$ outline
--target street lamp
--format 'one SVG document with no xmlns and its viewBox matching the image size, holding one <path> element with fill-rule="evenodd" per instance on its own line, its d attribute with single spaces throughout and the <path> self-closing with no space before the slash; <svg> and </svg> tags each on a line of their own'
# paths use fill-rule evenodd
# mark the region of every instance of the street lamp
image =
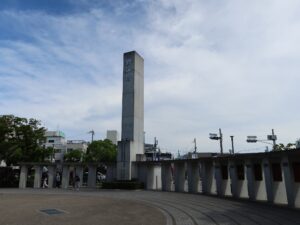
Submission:
<svg viewBox="0 0 300 225">
<path fill-rule="evenodd" d="M 222 155 L 223 153 L 223 140 L 222 136 L 223 136 L 220 127 L 219 130 L 219 137 L 218 134 L 214 133 L 210 133 L 209 136 L 210 139 L 213 140 L 220 140 L 220 150 Z"/>
<path fill-rule="evenodd" d="M 232 150 L 232 154 L 234 154 L 234 144 L 233 140 L 234 136 L 230 136 L 231 140 L 232 147 L 231 152 Z"/>
<path fill-rule="evenodd" d="M 267 135 L 267 140 L 261 140 L 257 139 L 257 136 L 247 136 L 247 140 L 245 140 L 249 143 L 254 143 L 259 142 L 267 144 L 273 145 L 273 150 L 275 149 L 277 137 L 274 132 L 274 129 L 272 129 L 272 133 L 271 135 Z M 268 141 L 272 141 L 274 143 L 269 143 Z"/>
</svg>

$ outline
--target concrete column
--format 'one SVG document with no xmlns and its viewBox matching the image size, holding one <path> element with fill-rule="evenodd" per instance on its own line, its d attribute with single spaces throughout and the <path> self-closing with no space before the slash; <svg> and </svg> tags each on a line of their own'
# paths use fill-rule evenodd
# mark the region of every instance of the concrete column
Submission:
<svg viewBox="0 0 300 225">
<path fill-rule="evenodd" d="M 34 180 L 34 188 L 39 188 L 41 187 L 41 183 L 42 171 L 41 166 L 37 165 L 39 166 L 34 166 L 35 171 Z"/>
<path fill-rule="evenodd" d="M 107 165 L 106 180 L 107 182 L 111 182 L 115 180 L 116 178 L 116 164 L 109 164 Z"/>
<path fill-rule="evenodd" d="M 247 181 L 248 195 L 250 200 L 256 200 L 255 185 L 254 176 L 253 163 L 249 160 L 247 161 L 246 162 L 246 177 Z"/>
<path fill-rule="evenodd" d="M 198 193 L 199 189 L 199 166 L 198 162 L 188 162 L 187 165 L 188 183 L 188 192 L 193 193 Z"/>
<path fill-rule="evenodd" d="M 144 184 L 144 188 L 146 189 L 147 187 L 147 168 L 146 164 L 139 164 L 135 167 L 137 168 L 138 180 Z"/>
<path fill-rule="evenodd" d="M 172 191 L 171 187 L 172 185 L 172 177 L 171 164 L 169 163 L 163 163 L 162 166 L 162 171 L 161 169 L 162 176 L 161 174 L 162 180 L 162 191 Z"/>
<path fill-rule="evenodd" d="M 53 188 L 54 184 L 54 180 L 56 173 L 55 175 L 56 170 L 56 166 L 55 165 L 51 165 L 49 166 L 48 167 L 48 188 Z"/>
<path fill-rule="evenodd" d="M 154 165 L 147 165 L 147 170 L 146 175 L 147 173 L 146 189 L 149 190 L 153 190 L 154 182 Z"/>
<path fill-rule="evenodd" d="M 217 193 L 219 196 L 223 196 L 222 185 L 222 177 L 220 164 L 218 162 L 214 162 L 214 175 L 216 183 L 216 189 Z"/>
<path fill-rule="evenodd" d="M 288 204 L 290 207 L 294 207 L 295 205 L 295 194 L 293 177 L 292 173 L 292 166 L 289 161 L 288 158 L 289 157 L 284 157 L 281 162 L 283 173 L 283 179 L 285 186 L 287 198 Z"/>
<path fill-rule="evenodd" d="M 160 165 L 156 165 L 151 164 L 147 165 L 147 174 L 146 189 L 149 190 L 160 190 L 161 188 L 161 167 Z"/>
<path fill-rule="evenodd" d="M 69 171 L 69 167 L 68 165 L 64 165 L 63 167 L 62 176 L 62 183 L 61 187 L 65 189 L 67 189 L 69 186 L 69 179 L 70 175 Z"/>
<path fill-rule="evenodd" d="M 19 188 L 26 188 L 27 184 L 28 168 L 28 166 L 26 165 L 22 165 L 21 168 L 19 182 Z"/>
<path fill-rule="evenodd" d="M 273 191 L 273 184 L 272 186 L 273 180 L 271 170 L 271 165 L 268 159 L 263 159 L 262 163 L 263 165 L 263 171 L 265 184 L 267 196 L 268 203 L 269 202 L 273 203 L 274 198 Z"/>
<path fill-rule="evenodd" d="M 79 183 L 79 187 L 82 187 L 83 181 L 83 167 L 81 166 L 76 166 L 75 169 L 75 177 L 77 175 L 78 176 L 80 180 Z"/>
<path fill-rule="evenodd" d="M 213 166 L 212 162 L 201 162 L 201 173 L 200 173 L 202 184 L 202 192 L 205 194 L 213 194 L 212 187 L 212 185 L 214 177 L 213 171 Z"/>
<path fill-rule="evenodd" d="M 238 190 L 238 186 L 237 169 L 235 163 L 231 161 L 229 161 L 229 169 L 230 181 L 231 189 L 231 193 L 233 197 L 237 198 L 239 197 Z"/>
<path fill-rule="evenodd" d="M 185 190 L 185 163 L 183 162 L 174 162 L 174 167 L 175 183 L 175 191 L 178 192 L 184 192 Z"/>
<path fill-rule="evenodd" d="M 95 165 L 89 165 L 88 168 L 88 187 L 91 188 L 95 188 L 96 186 L 96 176 L 97 166 Z"/>
</svg>

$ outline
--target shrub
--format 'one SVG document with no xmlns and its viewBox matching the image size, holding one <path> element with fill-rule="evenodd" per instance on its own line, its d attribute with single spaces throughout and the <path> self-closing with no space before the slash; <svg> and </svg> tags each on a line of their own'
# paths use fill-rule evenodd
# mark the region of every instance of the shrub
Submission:
<svg viewBox="0 0 300 225">
<path fill-rule="evenodd" d="M 13 168 L 9 167 L 0 167 L 0 187 L 6 188 L 9 187 L 18 187 L 19 179 L 19 170 L 13 170 Z"/>
<path fill-rule="evenodd" d="M 144 184 L 142 182 L 134 181 L 115 181 L 113 182 L 103 182 L 102 184 L 102 188 L 105 189 L 122 189 L 131 190 L 138 189 L 142 189 L 144 188 Z"/>
</svg>

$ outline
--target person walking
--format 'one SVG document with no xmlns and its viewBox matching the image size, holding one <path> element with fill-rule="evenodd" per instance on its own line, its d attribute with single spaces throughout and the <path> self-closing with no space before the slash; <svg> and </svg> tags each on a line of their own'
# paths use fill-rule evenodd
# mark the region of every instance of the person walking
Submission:
<svg viewBox="0 0 300 225">
<path fill-rule="evenodd" d="M 55 178 L 56 184 L 56 188 L 59 188 L 60 187 L 61 179 L 61 178 L 59 173 L 56 174 L 56 180 Z"/>
<path fill-rule="evenodd" d="M 75 178 L 75 190 L 78 191 L 79 191 L 80 183 L 80 179 L 78 175 L 76 175 Z"/>
<path fill-rule="evenodd" d="M 48 188 L 48 180 L 47 176 L 46 176 L 43 181 L 43 188 Z"/>
</svg>

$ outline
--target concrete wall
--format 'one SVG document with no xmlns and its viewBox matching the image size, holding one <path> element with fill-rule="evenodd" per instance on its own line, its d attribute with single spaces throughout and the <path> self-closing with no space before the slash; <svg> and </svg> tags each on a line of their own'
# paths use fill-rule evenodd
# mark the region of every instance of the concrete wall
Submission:
<svg viewBox="0 0 300 225">
<path fill-rule="evenodd" d="M 294 163 L 300 164 L 300 152 L 294 152 L 290 157 L 286 152 L 280 153 L 252 155 L 248 157 L 244 156 L 226 157 L 214 157 L 202 159 L 182 160 L 175 160 L 155 162 L 135 162 L 133 168 L 135 168 L 135 177 L 140 181 L 145 183 L 145 188 L 149 190 L 157 190 L 183 192 L 188 191 L 192 193 L 215 194 L 222 196 L 232 196 L 238 198 L 248 198 L 252 200 L 267 201 L 271 203 L 300 208 L 300 181 L 299 166 L 296 171 L 293 166 Z M 19 188 L 26 188 L 27 171 L 28 165 L 21 165 Z M 63 165 L 62 188 L 68 188 L 69 170 L 69 165 Z M 41 167 L 44 165 L 34 165 L 35 169 L 35 183 L 33 187 L 40 188 Z M 228 177 L 224 177 L 221 170 L 222 166 L 228 173 Z M 90 174 L 94 174 L 94 169 L 90 169 Z M 95 165 L 89 165 L 89 168 L 96 168 Z M 201 191 L 199 188 L 200 181 L 202 185 Z M 95 187 L 91 183 L 89 187 Z M 90 175 L 94 180 L 95 176 Z M 188 180 L 188 189 L 186 187 Z M 175 188 L 172 187 L 175 182 Z"/>
<path fill-rule="evenodd" d="M 229 196 L 246 199 L 262 201 L 267 201 L 271 203 L 283 205 L 288 205 L 292 207 L 300 208 L 300 184 L 299 177 L 297 183 L 294 177 L 292 166 L 294 162 L 300 163 L 300 152 L 292 153 L 299 157 L 287 157 L 282 153 L 272 153 L 254 154 L 247 157 L 241 155 L 222 157 L 212 157 L 209 159 L 196 159 L 165 161 L 161 161 L 162 186 L 162 190 L 167 191 L 172 191 L 172 184 L 171 165 L 174 164 L 174 180 L 176 192 L 186 192 L 187 190 L 191 193 L 216 194 L 220 196 Z M 153 170 L 148 170 L 143 173 L 150 173 L 152 177 Z M 202 185 L 201 191 L 199 187 L 200 182 Z M 185 187 L 188 180 L 188 189 Z M 273 169 L 275 163 L 277 168 Z M 144 162 L 145 166 L 149 162 Z"/>
</svg>

